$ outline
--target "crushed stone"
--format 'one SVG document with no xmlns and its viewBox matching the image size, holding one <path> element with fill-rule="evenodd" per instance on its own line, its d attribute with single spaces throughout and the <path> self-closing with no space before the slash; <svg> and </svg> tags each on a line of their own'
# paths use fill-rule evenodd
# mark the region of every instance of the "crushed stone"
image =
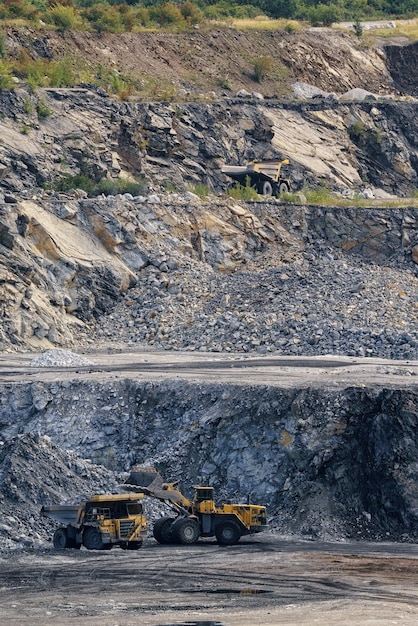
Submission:
<svg viewBox="0 0 418 626">
<path fill-rule="evenodd" d="M 60 349 L 52 349 L 46 351 L 40 355 L 39 355 L 30 361 L 30 367 L 72 367 L 89 365 L 93 364 L 87 358 L 68 350 Z"/>
</svg>

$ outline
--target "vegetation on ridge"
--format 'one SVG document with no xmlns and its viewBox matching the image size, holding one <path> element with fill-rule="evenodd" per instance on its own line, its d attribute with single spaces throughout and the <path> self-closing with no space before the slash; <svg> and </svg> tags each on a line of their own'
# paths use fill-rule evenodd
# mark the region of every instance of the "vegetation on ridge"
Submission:
<svg viewBox="0 0 418 626">
<path fill-rule="evenodd" d="M 304 20 L 316 25 L 329 25 L 340 20 L 377 19 L 390 19 L 394 17 L 409 17 L 418 14 L 418 0 L 316 0 L 169 0 L 126 0 L 122 3 L 117 0 L 39 0 L 0 0 L 0 20 L 25 20 L 35 23 L 41 21 L 63 31 L 84 29 L 99 32 L 119 32 L 146 29 L 185 29 L 206 21 L 266 16 L 273 19 Z"/>
</svg>

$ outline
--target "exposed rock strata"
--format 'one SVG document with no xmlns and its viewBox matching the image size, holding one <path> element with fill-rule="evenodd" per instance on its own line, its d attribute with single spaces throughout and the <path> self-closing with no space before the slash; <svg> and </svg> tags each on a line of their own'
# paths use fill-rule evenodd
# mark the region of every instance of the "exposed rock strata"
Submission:
<svg viewBox="0 0 418 626">
<path fill-rule="evenodd" d="M 67 468 L 62 474 L 63 460 L 45 443 L 22 439 L 17 449 L 11 439 L 25 432 L 41 432 L 51 438 L 54 444 L 118 471 L 129 469 L 131 462 L 155 463 L 167 479 L 181 480 L 185 492 L 193 484 L 207 481 L 215 486 L 219 499 L 225 496 L 243 498 L 251 491 L 254 500 L 268 504 L 272 526 L 281 532 L 293 532 L 316 538 L 340 538 L 347 537 L 404 540 L 417 539 L 416 450 L 417 446 L 418 390 L 416 384 L 400 388 L 393 385 L 354 386 L 322 388 L 308 386 L 281 388 L 263 385 L 206 384 L 172 380 L 159 383 L 116 380 L 109 384 L 74 379 L 71 384 L 57 382 L 2 386 L 0 411 L 1 437 L 11 441 L 2 451 L 2 498 L 10 498 L 9 487 L 16 481 L 20 484 L 18 465 L 32 463 L 36 478 L 33 493 L 23 486 L 22 497 L 38 503 L 86 488 L 74 480 L 74 473 L 90 472 L 98 486 L 99 471 L 74 458 L 71 473 Z M 55 480 L 45 465 L 46 454 L 55 471 Z M 15 468 L 13 476 L 4 468 L 12 462 Z M 107 475 L 103 468 L 100 475 L 101 487 Z"/>
<path fill-rule="evenodd" d="M 80 199 L 40 194 L 33 199 L 6 205 L 0 218 L 2 241 L 0 246 L 3 322 L 0 334 L 4 347 L 41 347 L 87 345 L 102 341 L 177 349 L 277 352 L 281 354 L 341 354 L 379 356 L 389 358 L 416 358 L 418 346 L 417 325 L 418 308 L 416 251 L 418 246 L 417 209 L 373 209 L 288 206 L 277 201 L 245 203 L 217 200 L 202 202 L 191 194 L 141 197 L 121 196 L 104 199 Z"/>
</svg>

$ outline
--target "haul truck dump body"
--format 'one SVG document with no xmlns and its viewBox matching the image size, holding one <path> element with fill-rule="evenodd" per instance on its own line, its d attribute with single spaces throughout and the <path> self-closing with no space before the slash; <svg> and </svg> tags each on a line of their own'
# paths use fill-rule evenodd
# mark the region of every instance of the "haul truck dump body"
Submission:
<svg viewBox="0 0 418 626">
<path fill-rule="evenodd" d="M 159 500 L 169 506 L 173 512 L 174 516 L 163 517 L 155 522 L 153 532 L 155 539 L 162 544 L 172 543 L 193 544 L 201 537 L 215 537 L 220 545 L 232 545 L 238 542 L 241 536 L 261 532 L 267 528 L 265 507 L 248 503 L 237 504 L 226 502 L 218 506 L 214 503 L 213 487 L 195 486 L 194 498 L 190 500 L 181 493 L 178 488 L 178 482 L 164 483 L 159 473 L 153 468 L 134 467 L 127 481 L 130 488 L 142 491 L 145 495 Z"/>
<path fill-rule="evenodd" d="M 124 549 L 136 549 L 140 548 L 147 529 L 146 519 L 143 511 L 142 500 L 144 496 L 142 493 L 128 494 L 119 494 L 95 495 L 77 505 L 55 505 L 42 507 L 40 514 L 62 524 L 54 533 L 53 543 L 56 549 L 74 548 L 78 549 L 83 545 L 88 549 L 106 550 L 117 544 Z"/>
</svg>

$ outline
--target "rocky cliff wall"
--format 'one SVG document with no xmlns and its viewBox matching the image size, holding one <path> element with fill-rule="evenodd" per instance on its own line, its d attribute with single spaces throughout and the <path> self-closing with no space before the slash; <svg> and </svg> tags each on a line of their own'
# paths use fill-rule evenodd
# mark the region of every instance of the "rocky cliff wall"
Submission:
<svg viewBox="0 0 418 626">
<path fill-rule="evenodd" d="M 412 383 L 409 387 L 383 386 L 291 386 L 280 389 L 266 385 L 201 384 L 175 380 L 157 383 L 116 380 L 106 384 L 73 379 L 71 383 L 38 383 L 2 386 L 0 400 L 0 434 L 5 441 L 21 433 L 43 433 L 55 445 L 118 471 L 128 470 L 134 462 L 155 464 L 167 479 L 180 480 L 184 488 L 200 482 L 213 484 L 220 499 L 227 496 L 241 498 L 250 492 L 254 501 L 268 504 L 270 521 L 276 530 L 318 538 L 340 538 L 344 537 L 405 540 L 416 539 L 418 531 L 417 469 L 416 464 L 418 405 L 418 386 Z M 39 481 L 45 480 L 40 472 Z"/>
<path fill-rule="evenodd" d="M 417 184 L 418 139 L 416 102 L 381 99 L 360 102 L 355 94 L 339 101 L 333 96 L 304 101 L 292 100 L 258 100 L 247 97 L 223 99 L 209 103 L 122 103 L 112 100 L 97 89 L 40 89 L 33 95 L 22 89 L 0 92 L 1 118 L 0 171 L 2 192 L 26 195 L 36 188 L 54 186 L 61 178 L 82 174 L 94 182 L 122 177 L 141 176 L 148 191 L 160 191 L 166 187 L 180 191 L 201 182 L 217 193 L 225 190 L 228 180 L 220 171 L 224 164 L 243 164 L 256 158 L 289 157 L 292 163 L 291 174 L 294 188 L 326 182 L 339 189 L 358 188 L 367 183 L 399 195 L 411 194 Z M 40 118 L 37 113 L 40 101 L 49 114 Z"/>
<path fill-rule="evenodd" d="M 194 195 L 128 196 L 97 199 L 41 194 L 30 200 L 3 204 L 0 216 L 1 301 L 3 322 L 0 332 L 3 347 L 47 348 L 53 346 L 72 346 L 106 340 L 181 349 L 278 351 L 285 354 L 366 354 L 394 358 L 415 358 L 417 347 L 417 302 L 418 218 L 416 209 L 348 209 L 285 205 L 279 201 L 239 203 L 233 200 L 202 202 Z"/>
</svg>

